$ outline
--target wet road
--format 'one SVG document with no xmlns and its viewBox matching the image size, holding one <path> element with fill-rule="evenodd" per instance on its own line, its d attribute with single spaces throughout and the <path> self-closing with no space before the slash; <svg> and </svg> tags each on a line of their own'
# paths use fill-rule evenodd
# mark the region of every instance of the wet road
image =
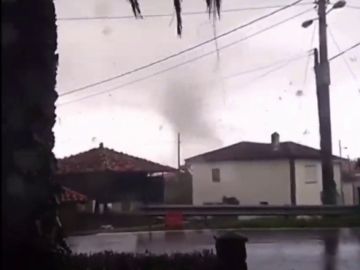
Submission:
<svg viewBox="0 0 360 270">
<path fill-rule="evenodd" d="M 249 270 L 265 269 L 272 270 L 300 270 L 304 269 L 315 270 L 360 270 L 360 229 L 320 230 L 302 229 L 300 230 L 242 230 L 237 232 L 249 238 L 247 245 Z M 210 249 L 214 250 L 214 236 L 220 231 L 202 230 L 200 231 L 159 232 L 121 233 L 103 233 L 94 235 L 70 237 L 68 242 L 72 250 L 76 253 L 90 253 L 111 250 L 119 252 L 130 252 L 141 253 L 148 251 L 155 253 L 166 253 L 200 251 L 206 249 Z"/>
</svg>

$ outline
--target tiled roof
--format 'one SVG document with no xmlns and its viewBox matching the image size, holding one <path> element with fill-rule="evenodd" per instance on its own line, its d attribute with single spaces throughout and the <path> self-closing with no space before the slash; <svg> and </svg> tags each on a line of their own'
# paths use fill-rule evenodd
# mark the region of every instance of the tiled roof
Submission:
<svg viewBox="0 0 360 270">
<path fill-rule="evenodd" d="M 102 172 L 109 171 L 121 173 L 136 172 L 153 173 L 174 171 L 175 169 L 171 167 L 162 165 L 148 160 L 132 156 L 121 152 L 117 152 L 111 149 L 105 148 L 101 143 L 100 147 L 68 157 L 62 159 L 58 159 L 58 168 L 57 173 L 60 174 L 76 173 L 95 172 Z"/>
<path fill-rule="evenodd" d="M 272 144 L 266 143 L 245 142 L 241 142 L 226 147 L 209 152 L 186 159 L 186 162 L 192 162 L 196 161 L 205 162 L 226 161 L 239 160 L 258 160 L 281 159 L 297 158 L 300 159 L 320 159 L 320 151 L 316 149 L 306 146 L 292 142 L 287 142 L 279 143 L 278 149 L 274 150 Z M 335 160 L 339 157 L 334 156 Z"/>
<path fill-rule="evenodd" d="M 66 187 L 62 187 L 62 192 L 60 196 L 60 201 L 61 203 L 70 202 L 85 202 L 88 200 L 87 196 L 75 191 L 70 189 Z"/>
</svg>

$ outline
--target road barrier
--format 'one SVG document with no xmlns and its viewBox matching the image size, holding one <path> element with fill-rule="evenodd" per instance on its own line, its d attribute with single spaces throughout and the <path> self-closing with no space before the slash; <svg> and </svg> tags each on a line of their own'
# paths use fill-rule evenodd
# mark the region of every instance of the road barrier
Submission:
<svg viewBox="0 0 360 270">
<path fill-rule="evenodd" d="M 323 205 L 319 206 L 315 205 L 303 206 L 245 206 L 223 205 L 200 206 L 186 205 L 146 205 L 141 208 L 142 214 L 149 216 L 165 216 L 170 212 L 181 212 L 183 216 L 315 216 L 330 215 L 343 216 L 360 215 L 360 206 L 337 206 Z"/>
</svg>

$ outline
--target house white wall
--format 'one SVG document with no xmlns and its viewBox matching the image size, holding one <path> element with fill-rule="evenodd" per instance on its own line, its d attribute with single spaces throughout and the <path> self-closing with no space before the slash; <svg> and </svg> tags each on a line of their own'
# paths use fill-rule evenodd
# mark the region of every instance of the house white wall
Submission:
<svg viewBox="0 0 360 270">
<path fill-rule="evenodd" d="M 223 196 L 238 198 L 241 205 L 258 205 L 262 202 L 267 202 L 273 205 L 291 205 L 290 186 L 290 166 L 288 160 L 269 160 L 267 161 L 237 161 L 215 162 L 205 163 L 195 162 L 191 164 L 191 172 L 193 176 L 193 203 L 196 205 L 201 205 L 205 203 L 221 203 Z M 314 160 L 295 160 L 295 169 L 296 201 L 297 205 L 321 205 L 322 177 L 321 162 Z M 340 164 L 336 163 L 334 166 L 334 178 L 339 195 L 338 200 L 339 205 L 343 203 L 342 193 L 341 173 Z M 216 168 L 220 169 L 220 182 L 212 182 L 212 169 Z"/>
<path fill-rule="evenodd" d="M 347 205 L 359 205 L 360 203 L 359 192 L 360 194 L 360 181 L 352 181 L 350 182 L 344 182 L 342 185 L 344 200 L 344 204 Z"/>
<path fill-rule="evenodd" d="M 343 183 L 343 188 L 344 204 L 347 205 L 354 205 L 355 200 L 354 195 L 355 192 L 354 187 L 352 182 L 345 182 L 347 183 Z"/>
<path fill-rule="evenodd" d="M 354 189 L 354 204 L 359 205 L 360 205 L 360 181 L 356 181 L 353 185 Z"/>
<path fill-rule="evenodd" d="M 110 206 L 111 212 L 118 213 L 130 212 L 137 211 L 142 204 L 141 202 L 130 200 L 132 201 L 126 200 L 122 201 L 120 201 L 111 203 Z"/>
<path fill-rule="evenodd" d="M 263 200 L 273 205 L 290 205 L 290 168 L 288 160 L 275 160 L 273 161 L 232 161 L 222 162 L 200 163 L 195 162 L 191 164 L 191 172 L 193 176 L 193 203 L 196 205 L 201 205 L 205 203 L 213 203 L 222 201 L 223 196 L 231 197 L 235 197 L 239 200 L 241 205 L 259 205 Z M 212 169 L 220 168 L 220 182 L 212 182 Z"/>
<path fill-rule="evenodd" d="M 322 185 L 322 177 L 321 162 L 314 160 L 296 160 L 295 163 L 296 194 L 296 205 L 321 205 L 322 203 L 321 199 Z M 338 203 L 341 204 L 342 202 L 342 189 L 340 164 L 336 163 L 334 165 L 334 178 L 339 196 Z"/>
</svg>

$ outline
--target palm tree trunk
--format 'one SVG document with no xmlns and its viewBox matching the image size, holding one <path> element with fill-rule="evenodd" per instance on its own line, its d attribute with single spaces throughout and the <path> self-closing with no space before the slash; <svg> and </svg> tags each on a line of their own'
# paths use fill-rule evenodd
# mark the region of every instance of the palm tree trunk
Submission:
<svg viewBox="0 0 360 270">
<path fill-rule="evenodd" d="M 13 269 L 22 266 L 43 268 L 45 263 L 44 252 L 53 246 L 51 235 L 54 229 L 56 218 L 56 205 L 53 195 L 52 177 L 56 163 L 52 151 L 54 144 L 54 136 L 52 129 L 55 122 L 55 101 L 57 97 L 55 90 L 57 63 L 58 59 L 56 53 L 57 41 L 55 9 L 52 0 L 11 0 L 2 2 L 2 119 L 2 207 L 3 223 L 2 232 L 4 246 L 6 269 Z"/>
</svg>

